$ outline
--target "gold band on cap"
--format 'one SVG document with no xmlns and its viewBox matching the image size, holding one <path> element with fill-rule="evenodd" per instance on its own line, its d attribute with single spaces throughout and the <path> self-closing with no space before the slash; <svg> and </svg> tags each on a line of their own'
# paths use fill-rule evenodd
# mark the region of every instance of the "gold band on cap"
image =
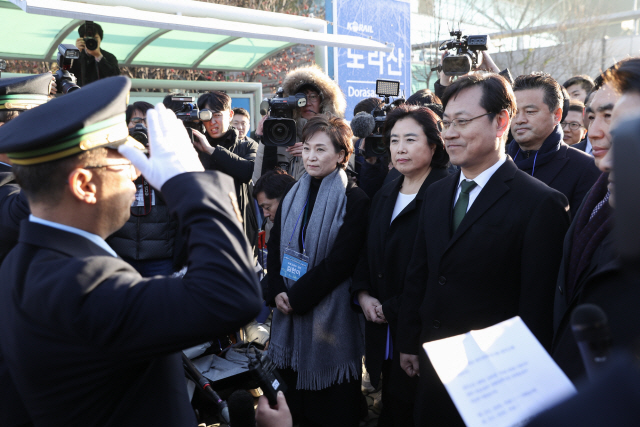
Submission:
<svg viewBox="0 0 640 427">
<path fill-rule="evenodd" d="M 49 98 L 45 95 L 37 95 L 19 94 L 14 95 L 0 95 L 0 110 L 26 110 L 34 108 L 43 104 L 47 102 Z"/>
<path fill-rule="evenodd" d="M 128 129 L 125 123 L 125 114 L 119 115 L 87 127 L 63 138 L 45 148 L 21 152 L 7 153 L 13 163 L 20 165 L 30 165 L 47 162 L 70 156 L 99 147 L 109 146 L 112 148 L 127 140 L 129 136 Z"/>
</svg>

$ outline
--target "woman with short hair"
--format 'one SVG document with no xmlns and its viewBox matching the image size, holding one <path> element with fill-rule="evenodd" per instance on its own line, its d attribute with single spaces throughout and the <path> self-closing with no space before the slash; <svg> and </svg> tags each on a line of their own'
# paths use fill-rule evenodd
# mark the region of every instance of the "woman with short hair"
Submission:
<svg viewBox="0 0 640 427">
<path fill-rule="evenodd" d="M 394 348 L 400 299 L 418 225 L 420 209 L 424 201 L 427 188 L 433 183 L 447 176 L 447 168 L 449 161 L 439 129 L 439 117 L 431 110 L 425 107 L 411 106 L 405 104 L 392 110 L 387 116 L 385 124 L 385 135 L 393 165 L 402 175 L 381 188 L 373 199 L 366 241 L 351 289 L 354 301 L 358 301 L 359 305 L 367 320 L 365 327 L 366 363 L 372 386 L 377 387 L 382 373 L 383 381 L 382 391 L 383 407 L 378 426 L 413 426 L 413 404 L 418 377 L 411 378 L 400 368 L 398 351 Z"/>
<path fill-rule="evenodd" d="M 363 338 L 359 325 L 359 315 L 350 308 L 349 288 L 359 253 L 364 241 L 370 199 L 348 179 L 344 169 L 353 150 L 351 128 L 340 118 L 317 115 L 309 120 L 302 132 L 303 149 L 302 157 L 306 173 L 290 189 L 279 205 L 268 244 L 268 258 L 269 284 L 265 299 L 270 305 L 275 306 L 269 355 L 278 367 L 288 388 L 286 398 L 294 418 L 294 424 L 305 426 L 358 426 L 361 396 L 360 390 L 361 358 L 364 352 Z"/>
</svg>

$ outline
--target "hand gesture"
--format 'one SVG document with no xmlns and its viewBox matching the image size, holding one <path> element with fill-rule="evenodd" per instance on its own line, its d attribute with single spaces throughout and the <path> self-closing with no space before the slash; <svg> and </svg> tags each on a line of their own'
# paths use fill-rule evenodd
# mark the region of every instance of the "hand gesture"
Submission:
<svg viewBox="0 0 640 427">
<path fill-rule="evenodd" d="M 275 299 L 276 305 L 279 311 L 286 315 L 290 314 L 294 311 L 290 305 L 287 293 L 285 292 L 281 292 L 281 293 L 277 295 Z"/>
<path fill-rule="evenodd" d="M 164 183 L 173 177 L 186 172 L 205 171 L 192 144 L 184 126 L 171 110 L 167 110 L 161 102 L 155 108 L 147 111 L 150 156 L 148 158 L 139 150 L 130 145 L 125 144 L 118 147 L 118 150 L 123 156 L 127 157 L 153 187 L 160 189 Z"/>
<path fill-rule="evenodd" d="M 383 315 L 381 317 L 380 314 L 382 314 L 381 304 L 378 299 L 369 295 L 368 291 L 361 291 L 358 295 L 358 301 L 362 309 L 364 314 L 367 321 L 369 321 L 380 324 L 386 323 L 386 320 Z"/>
<path fill-rule="evenodd" d="M 400 365 L 402 369 L 406 372 L 409 377 L 419 376 L 419 359 L 418 355 L 414 355 L 410 354 L 400 353 Z"/>
<path fill-rule="evenodd" d="M 198 131 L 199 130 L 191 129 L 194 136 L 194 147 L 201 152 L 205 152 L 211 155 L 216 148 L 210 145 L 205 135 Z"/>
<path fill-rule="evenodd" d="M 277 404 L 275 407 L 271 407 L 266 396 L 260 396 L 257 407 L 256 416 L 257 427 L 292 427 L 293 423 L 291 414 L 287 404 L 283 393 L 280 390 L 277 395 Z"/>
</svg>

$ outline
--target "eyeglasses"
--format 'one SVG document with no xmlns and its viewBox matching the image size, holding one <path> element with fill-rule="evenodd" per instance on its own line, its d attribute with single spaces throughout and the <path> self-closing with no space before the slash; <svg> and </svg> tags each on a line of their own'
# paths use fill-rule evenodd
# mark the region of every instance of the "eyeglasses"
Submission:
<svg viewBox="0 0 640 427">
<path fill-rule="evenodd" d="M 452 119 L 451 121 L 441 120 L 437 121 L 438 127 L 440 132 L 445 132 L 450 128 L 453 123 L 453 128 L 464 129 L 468 124 L 468 123 L 478 118 L 489 115 L 494 115 L 497 113 L 487 113 L 468 119 Z"/>
<path fill-rule="evenodd" d="M 140 172 L 136 169 L 132 163 L 128 162 L 129 163 L 120 163 L 101 165 L 84 166 L 83 168 L 86 169 L 112 168 L 123 168 L 118 170 L 112 170 L 115 172 L 126 171 L 129 177 L 133 180 L 137 179 L 140 175 Z"/>
<path fill-rule="evenodd" d="M 132 119 L 131 117 L 131 122 L 135 124 L 139 124 L 143 123 L 146 124 L 146 118 L 138 117 L 133 117 Z"/>
<path fill-rule="evenodd" d="M 573 131 L 575 131 L 579 129 L 584 127 L 583 125 L 577 122 L 561 122 L 561 124 L 562 128 L 566 130 L 567 126 L 568 127 Z"/>
<path fill-rule="evenodd" d="M 308 94 L 310 95 L 305 95 L 307 100 L 311 101 L 315 101 L 319 99 L 320 99 L 320 95 L 312 94 Z"/>
</svg>

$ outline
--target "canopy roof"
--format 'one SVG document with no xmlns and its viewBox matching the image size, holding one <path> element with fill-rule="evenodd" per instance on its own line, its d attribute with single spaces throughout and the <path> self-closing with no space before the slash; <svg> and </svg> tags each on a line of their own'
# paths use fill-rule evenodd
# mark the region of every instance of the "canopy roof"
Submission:
<svg viewBox="0 0 640 427">
<path fill-rule="evenodd" d="M 264 60 L 291 46 L 299 43 L 373 50 L 390 51 L 394 46 L 358 37 L 332 35 L 317 31 L 317 19 L 302 18 L 296 22 L 297 28 L 256 24 L 256 15 L 263 14 L 267 22 L 275 21 L 279 14 L 226 7 L 227 15 L 235 9 L 235 21 L 135 9 L 130 7 L 102 5 L 98 0 L 92 4 L 60 0 L 0 0 L 0 26 L 5 37 L 0 38 L 0 58 L 42 61 L 55 61 L 58 45 L 62 43 L 74 44 L 78 36 L 77 29 L 85 20 L 93 20 L 100 23 L 104 31 L 103 48 L 118 57 L 120 65 L 205 70 L 248 71 Z M 215 10 L 216 5 L 201 2 L 197 7 Z M 170 0 L 158 2 L 178 7 L 178 2 Z M 310 32 L 303 30 L 304 20 L 308 20 Z M 247 11 L 247 22 L 242 22 L 243 11 Z M 181 0 L 187 7 L 198 2 L 187 2 Z"/>
</svg>

